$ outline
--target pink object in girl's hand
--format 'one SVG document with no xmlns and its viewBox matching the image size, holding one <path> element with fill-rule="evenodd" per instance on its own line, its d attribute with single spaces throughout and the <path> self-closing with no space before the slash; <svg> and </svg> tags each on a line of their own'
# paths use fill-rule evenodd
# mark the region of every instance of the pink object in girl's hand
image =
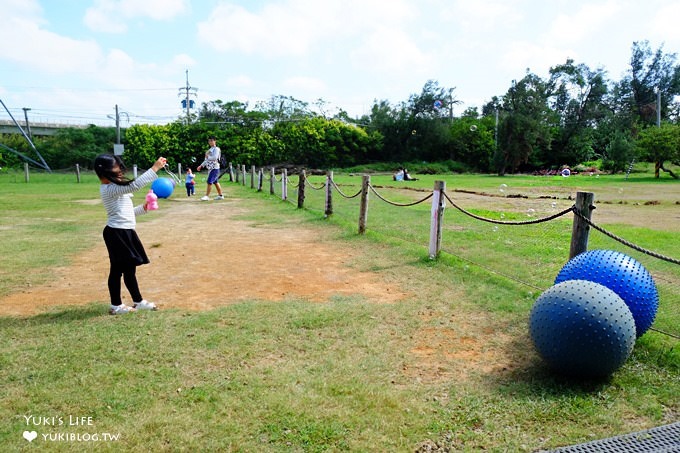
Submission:
<svg viewBox="0 0 680 453">
<path fill-rule="evenodd" d="M 157 199 L 158 199 L 157 195 L 151 190 L 150 189 L 146 196 L 146 200 L 147 204 L 146 209 L 149 210 L 157 210 L 159 206 L 158 205 Z"/>
</svg>

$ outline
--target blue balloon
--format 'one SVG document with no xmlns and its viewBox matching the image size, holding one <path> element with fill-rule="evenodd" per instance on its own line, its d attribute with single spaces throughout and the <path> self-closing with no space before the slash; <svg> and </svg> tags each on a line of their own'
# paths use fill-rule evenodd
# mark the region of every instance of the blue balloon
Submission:
<svg viewBox="0 0 680 453">
<path fill-rule="evenodd" d="M 623 300 L 630 310 L 635 320 L 637 337 L 642 336 L 652 325 L 658 309 L 658 291 L 651 275 L 642 264 L 631 257 L 619 252 L 610 250 L 592 250 L 580 254 L 569 260 L 556 277 L 555 284 L 568 280 L 586 280 L 601 284 L 612 290 Z"/>
<path fill-rule="evenodd" d="M 170 197 L 174 189 L 174 182 L 170 178 L 162 177 L 157 179 L 152 183 L 151 188 L 154 193 L 160 198 L 166 198 Z"/>
<path fill-rule="evenodd" d="M 619 368 L 629 357 L 634 347 L 636 326 L 632 314 L 622 299 L 613 291 L 603 285 L 585 280 L 568 280 L 553 286 L 541 294 L 532 308 L 529 325 L 531 338 L 538 353 L 553 370 L 565 375 L 589 378 L 599 378 L 608 376 Z"/>
</svg>

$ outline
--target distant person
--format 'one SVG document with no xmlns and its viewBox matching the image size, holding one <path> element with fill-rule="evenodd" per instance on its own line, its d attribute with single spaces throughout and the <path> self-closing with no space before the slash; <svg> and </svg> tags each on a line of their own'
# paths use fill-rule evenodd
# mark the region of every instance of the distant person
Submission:
<svg viewBox="0 0 680 453">
<path fill-rule="evenodd" d="M 219 200 L 224 199 L 221 186 L 218 181 L 220 174 L 220 164 L 221 150 L 216 144 L 216 137 L 211 135 L 208 139 L 208 143 L 210 148 L 206 151 L 204 161 L 197 167 L 197 171 L 201 171 L 202 168 L 206 167 L 209 171 L 207 183 L 206 195 L 200 198 L 202 201 L 206 201 L 210 200 L 210 195 L 212 187 L 214 184 L 218 194 L 215 198 L 215 200 Z"/>
<path fill-rule="evenodd" d="M 132 181 L 125 176 L 125 167 L 121 158 L 110 154 L 104 154 L 97 157 L 94 162 L 94 169 L 101 182 L 100 193 L 104 207 L 107 213 L 107 222 L 103 232 L 103 238 L 109 254 L 110 268 L 108 279 L 108 287 L 111 303 L 109 313 L 113 315 L 120 315 L 139 310 L 156 310 L 158 306 L 145 300 L 141 295 L 136 277 L 136 267 L 150 262 L 135 230 L 136 224 L 136 216 L 145 214 L 147 210 L 147 203 L 134 207 L 132 199 L 132 193 L 151 183 L 158 178 L 157 171 L 165 167 L 166 159 L 160 156 L 150 169 Z M 121 276 L 132 298 L 133 306 L 123 304 L 121 298 Z"/>
<path fill-rule="evenodd" d="M 416 178 L 412 178 L 408 172 L 409 171 L 405 168 L 402 169 L 403 175 L 403 179 L 407 181 L 413 181 L 418 179 Z"/>
<path fill-rule="evenodd" d="M 191 196 L 195 194 L 195 176 L 192 171 L 191 168 L 187 168 L 187 169 L 185 177 L 185 185 L 187 193 L 187 196 Z"/>
</svg>

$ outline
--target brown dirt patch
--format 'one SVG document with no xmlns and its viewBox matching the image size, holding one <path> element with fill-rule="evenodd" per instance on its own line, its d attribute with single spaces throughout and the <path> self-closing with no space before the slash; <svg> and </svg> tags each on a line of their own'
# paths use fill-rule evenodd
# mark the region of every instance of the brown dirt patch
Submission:
<svg viewBox="0 0 680 453">
<path fill-rule="evenodd" d="M 301 299 L 320 304 L 337 296 L 362 297 L 369 303 L 392 303 L 408 299 L 413 295 L 379 273 L 362 271 L 353 263 L 360 263 L 364 251 L 329 239 L 330 229 L 305 227 L 295 223 L 262 223 L 242 219 L 249 209 L 238 198 L 206 202 L 178 197 L 161 203 L 161 212 L 149 214 L 136 228 L 152 262 L 137 269 L 143 296 L 159 304 L 161 309 L 207 310 L 246 300 L 279 301 Z M 423 327 L 412 339 L 409 357 L 400 371 L 407 379 L 427 384 L 453 380 L 462 382 L 479 373 L 492 373 L 507 366 L 506 343 L 510 342 L 504 335 L 493 345 L 478 336 L 489 331 L 488 319 L 483 315 L 422 310 L 418 315 L 426 326 L 434 320 L 442 320 L 438 327 Z M 73 257 L 70 265 L 54 269 L 54 278 L 48 283 L 33 286 L 0 298 L 0 316 L 31 316 L 61 307 L 101 303 L 103 314 L 108 307 L 107 276 L 109 267 L 106 249 L 102 241 L 92 248 Z M 123 302 L 130 303 L 129 295 L 123 287 Z"/>
<path fill-rule="evenodd" d="M 138 224 L 137 229 L 152 263 L 138 268 L 138 278 L 143 295 L 146 299 L 157 302 L 160 308 L 179 308 L 191 310 L 205 310 L 244 300 L 278 301 L 300 298 L 315 302 L 324 302 L 335 296 L 359 296 L 376 303 L 389 303 L 404 299 L 407 294 L 383 280 L 379 274 L 354 270 L 350 265 L 360 252 L 330 241 L 321 230 L 281 224 L 260 224 L 235 218 L 248 211 L 238 199 L 205 202 L 178 197 L 161 204 L 161 212 L 149 214 L 155 218 Z M 107 279 L 109 263 L 103 240 L 99 245 L 74 257 L 70 266 L 55 269 L 55 277 L 51 282 L 0 298 L 0 315 L 27 316 L 46 311 L 57 306 L 85 305 L 97 301 L 108 305 Z M 124 303 L 130 303 L 129 294 L 123 289 Z"/>
<path fill-rule="evenodd" d="M 599 225 L 623 224 L 663 231 L 680 231 L 680 185 L 672 185 L 664 193 L 653 187 L 637 187 L 633 189 L 602 187 L 595 194 L 595 209 L 592 215 L 592 221 Z M 562 187 L 538 186 L 533 188 L 522 187 L 520 191 L 515 191 L 512 187 L 504 189 L 505 193 L 485 191 L 477 192 L 447 188 L 447 195 L 459 206 L 464 209 L 476 208 L 502 212 L 525 213 L 532 212 L 531 217 L 538 218 L 550 216 L 573 206 L 577 191 Z M 404 189 L 415 201 L 430 191 L 424 190 Z"/>
</svg>

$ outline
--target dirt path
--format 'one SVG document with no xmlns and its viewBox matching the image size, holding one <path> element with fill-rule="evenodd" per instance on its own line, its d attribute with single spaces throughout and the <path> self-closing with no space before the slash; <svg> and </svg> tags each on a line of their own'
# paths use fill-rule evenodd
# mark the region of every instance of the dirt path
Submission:
<svg viewBox="0 0 680 453">
<path fill-rule="evenodd" d="M 177 197 L 161 204 L 162 213 L 151 213 L 157 218 L 138 224 L 137 230 L 151 260 L 151 264 L 138 268 L 138 278 L 143 296 L 164 308 L 203 310 L 243 300 L 258 300 L 278 301 L 300 297 L 315 302 L 327 301 L 332 296 L 360 295 L 373 302 L 394 302 L 407 296 L 383 280 L 378 274 L 358 271 L 348 266 L 358 252 L 325 239 L 321 230 L 288 225 L 256 224 L 236 218 L 247 211 L 240 199 L 201 202 L 196 198 Z M 75 256 L 70 266 L 56 269 L 56 278 L 51 282 L 0 298 L 0 315 L 32 315 L 60 306 L 84 305 L 97 301 L 108 307 L 107 279 L 108 259 L 103 241 L 92 249 Z M 130 303 L 129 294 L 123 289 L 124 303 Z"/>
</svg>

